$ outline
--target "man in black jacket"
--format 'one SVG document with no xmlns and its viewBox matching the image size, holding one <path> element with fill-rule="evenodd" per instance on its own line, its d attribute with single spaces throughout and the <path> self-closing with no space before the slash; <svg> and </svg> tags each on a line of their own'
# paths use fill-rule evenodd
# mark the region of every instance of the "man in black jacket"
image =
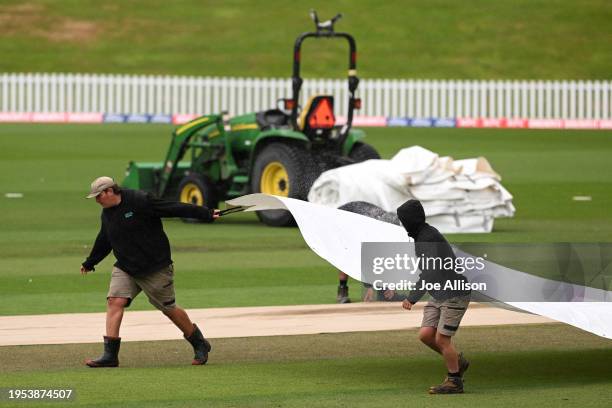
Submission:
<svg viewBox="0 0 612 408">
<path fill-rule="evenodd" d="M 92 182 L 90 194 L 85 198 L 94 198 L 103 208 L 101 216 L 101 227 L 89 256 L 81 265 L 81 274 L 86 275 L 113 250 L 116 260 L 113 269 L 107 300 L 106 331 L 104 338 L 104 354 L 98 359 L 89 359 L 84 362 L 90 367 L 117 367 L 119 363 L 118 356 L 121 338 L 119 332 L 124 310 L 141 291 L 145 292 L 151 304 L 164 313 L 183 333 L 185 338 L 193 347 L 195 353 L 192 365 L 204 365 L 207 361 L 211 346 L 200 330 L 190 319 L 185 310 L 176 304 L 173 278 L 174 274 L 169 242 L 161 221 L 161 217 L 176 217 L 193 218 L 211 222 L 219 216 L 219 211 L 194 205 L 160 200 L 145 192 L 125 189 L 121 189 L 110 177 L 100 177 Z"/>
<path fill-rule="evenodd" d="M 421 257 L 421 274 L 412 291 L 402 305 L 404 309 L 410 310 L 414 304 L 418 302 L 424 294 L 428 292 L 432 298 L 424 307 L 423 321 L 419 333 L 420 340 L 429 347 L 443 356 L 448 370 L 448 376 L 442 384 L 430 388 L 428 393 L 435 394 L 463 393 L 463 375 L 469 366 L 469 362 L 462 355 L 457 353 L 451 340 L 458 328 L 461 320 L 469 304 L 471 290 L 460 289 L 467 280 L 464 276 L 455 272 L 454 268 L 445 265 L 455 265 L 456 258 L 449 243 L 438 230 L 425 222 L 425 212 L 419 200 L 409 200 L 397 209 L 398 217 L 410 236 L 415 240 L 415 253 L 417 257 Z M 422 288 L 424 283 L 432 285 L 438 284 L 440 289 L 426 290 Z M 445 289 L 446 283 L 452 283 L 453 288 Z"/>
</svg>

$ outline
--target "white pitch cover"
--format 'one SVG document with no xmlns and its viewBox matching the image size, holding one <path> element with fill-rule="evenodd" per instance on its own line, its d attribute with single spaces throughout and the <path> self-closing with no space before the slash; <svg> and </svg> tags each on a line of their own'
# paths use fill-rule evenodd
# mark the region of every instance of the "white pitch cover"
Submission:
<svg viewBox="0 0 612 408">
<path fill-rule="evenodd" d="M 302 235 L 309 247 L 318 255 L 340 270 L 357 280 L 361 281 L 361 246 L 363 242 L 412 242 L 405 230 L 401 227 L 369 218 L 361 215 L 299 200 L 263 194 L 251 194 L 227 201 L 230 206 L 239 206 L 248 207 L 246 211 L 274 209 L 288 209 L 295 219 Z M 612 339 L 612 304 L 608 302 L 501 302 L 509 306 L 556 320 L 571 325 L 600 336 Z M 525 279 L 525 273 L 504 268 L 508 274 L 516 273 L 517 279 Z M 541 282 L 546 280 L 534 277 L 533 283 Z"/>
</svg>

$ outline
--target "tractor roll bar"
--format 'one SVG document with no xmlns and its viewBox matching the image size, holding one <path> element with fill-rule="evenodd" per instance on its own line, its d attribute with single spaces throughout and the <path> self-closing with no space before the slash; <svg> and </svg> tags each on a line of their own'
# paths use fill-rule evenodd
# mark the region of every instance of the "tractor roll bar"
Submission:
<svg viewBox="0 0 612 408">
<path fill-rule="evenodd" d="M 356 70 L 356 59 L 357 57 L 356 44 L 353 36 L 347 33 L 334 31 L 334 23 L 342 17 L 342 13 L 337 15 L 332 19 L 324 22 L 319 22 L 316 12 L 311 9 L 311 17 L 315 23 L 317 31 L 303 33 L 297 37 L 294 47 L 293 62 L 292 87 L 292 95 L 293 105 L 291 111 L 291 122 L 294 128 L 298 129 L 297 118 L 298 101 L 303 81 L 300 75 L 301 46 L 304 40 L 308 38 L 342 38 L 346 39 L 349 45 L 349 64 L 348 79 L 349 99 L 347 121 L 339 140 L 340 145 L 342 145 L 352 124 L 353 114 L 355 107 L 355 95 L 359 82 Z"/>
</svg>

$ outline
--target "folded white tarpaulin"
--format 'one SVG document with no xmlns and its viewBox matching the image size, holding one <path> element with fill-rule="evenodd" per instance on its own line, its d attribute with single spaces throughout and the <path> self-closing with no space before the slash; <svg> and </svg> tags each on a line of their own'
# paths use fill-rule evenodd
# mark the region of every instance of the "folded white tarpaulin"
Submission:
<svg viewBox="0 0 612 408">
<path fill-rule="evenodd" d="M 310 202 L 337 208 L 351 201 L 364 201 L 394 213 L 399 205 L 412 197 L 421 201 L 431 224 L 444 233 L 467 232 L 491 232 L 495 217 L 513 217 L 515 210 L 512 201 L 512 196 L 500 183 L 501 177 L 492 168 L 484 157 L 456 161 L 449 157 L 440 157 L 435 153 L 418 146 L 401 149 L 391 160 L 371 160 L 326 171 L 314 182 L 308 196 Z"/>
<path fill-rule="evenodd" d="M 353 278 L 361 281 L 361 248 L 363 242 L 412 242 L 405 230 L 401 227 L 357 214 L 299 200 L 262 194 L 252 194 L 228 201 L 228 205 L 248 207 L 247 211 L 275 209 L 285 209 L 291 212 L 297 223 L 301 233 L 309 247 L 318 255 L 340 270 L 346 273 Z M 589 299 L 609 298 L 610 292 L 547 280 L 490 263 L 485 269 L 492 273 L 490 280 L 506 279 L 517 280 L 532 290 L 536 290 L 537 286 L 551 286 L 551 281 L 560 292 L 580 293 L 579 301 L 567 302 L 499 302 L 502 304 L 547 317 L 579 328 L 603 337 L 612 338 L 612 304 L 608 302 L 588 302 Z"/>
</svg>

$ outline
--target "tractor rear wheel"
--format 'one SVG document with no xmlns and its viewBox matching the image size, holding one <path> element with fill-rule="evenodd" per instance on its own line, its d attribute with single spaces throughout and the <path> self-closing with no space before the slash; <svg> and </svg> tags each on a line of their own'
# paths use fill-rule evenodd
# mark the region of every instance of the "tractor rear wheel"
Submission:
<svg viewBox="0 0 612 408">
<path fill-rule="evenodd" d="M 283 143 L 271 143 L 260 152 L 255 159 L 251 180 L 251 193 L 263 193 L 305 200 L 312 184 L 317 176 L 309 152 L 300 146 Z M 290 212 L 285 210 L 267 210 L 257 212 L 259 219 L 266 224 L 272 226 L 289 226 L 296 224 Z"/>
<path fill-rule="evenodd" d="M 381 158 L 378 152 L 370 145 L 366 143 L 362 142 L 355 142 L 349 154 L 349 157 L 357 162 L 365 161 L 371 159 L 379 159 Z"/>
<path fill-rule="evenodd" d="M 205 206 L 209 208 L 213 209 L 218 207 L 218 199 L 213 184 L 206 178 L 198 174 L 192 173 L 182 179 L 178 188 L 178 201 L 185 203 L 201 206 Z M 203 221 L 189 218 L 181 218 L 185 222 L 190 222 L 194 223 Z"/>
</svg>

